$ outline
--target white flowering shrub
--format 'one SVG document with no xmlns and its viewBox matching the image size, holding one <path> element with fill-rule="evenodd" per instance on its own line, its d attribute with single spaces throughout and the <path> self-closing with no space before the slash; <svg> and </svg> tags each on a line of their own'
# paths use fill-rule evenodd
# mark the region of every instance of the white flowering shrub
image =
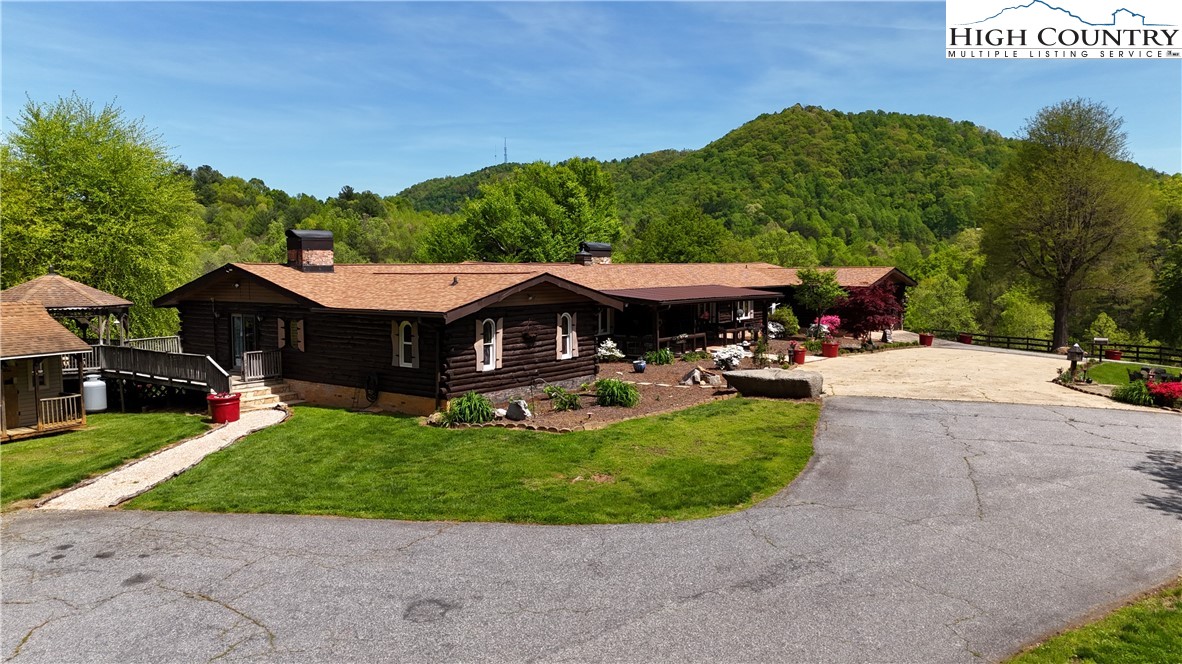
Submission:
<svg viewBox="0 0 1182 664">
<path fill-rule="evenodd" d="M 731 345 L 722 348 L 712 353 L 716 368 L 723 370 L 733 370 L 737 368 L 744 356 L 744 352 L 741 346 L 735 345 Z"/>
<path fill-rule="evenodd" d="M 769 335 L 773 338 L 783 338 L 785 335 L 785 326 L 776 322 L 768 322 L 768 329 Z"/>
<path fill-rule="evenodd" d="M 625 355 L 611 339 L 605 339 L 599 346 L 596 353 L 597 357 L 600 361 L 619 361 L 624 359 Z"/>
</svg>

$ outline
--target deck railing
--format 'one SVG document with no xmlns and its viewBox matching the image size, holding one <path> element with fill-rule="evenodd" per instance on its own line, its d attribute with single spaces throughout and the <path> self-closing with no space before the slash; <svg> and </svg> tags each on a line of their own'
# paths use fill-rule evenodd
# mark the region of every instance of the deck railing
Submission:
<svg viewBox="0 0 1182 664">
<path fill-rule="evenodd" d="M 165 337 L 135 338 L 126 340 L 124 344 L 126 346 L 143 350 L 172 353 L 183 353 L 179 336 L 167 336 Z"/>
<path fill-rule="evenodd" d="M 243 381 L 249 381 L 282 376 L 281 352 L 277 350 L 269 351 L 250 351 L 244 352 L 242 361 L 243 369 Z"/>
<path fill-rule="evenodd" d="M 122 346 L 98 346 L 100 364 L 104 371 L 123 374 L 132 379 L 138 377 L 163 380 L 173 384 L 180 383 L 206 387 L 213 392 L 224 393 L 230 390 L 229 374 L 208 356 L 195 354 L 162 352 Z"/>
<path fill-rule="evenodd" d="M 81 398 L 79 394 L 61 396 L 41 399 L 39 405 L 39 414 L 38 429 L 47 430 L 76 425 L 84 421 L 84 417 Z"/>
<path fill-rule="evenodd" d="M 66 355 L 61 356 L 62 361 L 63 375 L 68 376 L 78 375 L 80 370 L 84 374 L 87 370 L 100 368 L 97 346 L 94 346 L 90 353 Z"/>
</svg>

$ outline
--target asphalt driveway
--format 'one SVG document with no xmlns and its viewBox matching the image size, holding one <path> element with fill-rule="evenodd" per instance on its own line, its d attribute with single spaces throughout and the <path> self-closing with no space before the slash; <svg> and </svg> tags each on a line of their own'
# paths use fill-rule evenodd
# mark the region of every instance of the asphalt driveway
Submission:
<svg viewBox="0 0 1182 664">
<path fill-rule="evenodd" d="M 3 517 L 3 656 L 18 661 L 386 660 L 391 661 L 624 661 L 974 662 L 1001 659 L 1016 647 L 1182 573 L 1182 418 L 1169 414 L 1059 407 L 838 397 L 827 399 L 816 443 L 816 462 L 786 491 L 751 510 L 711 520 L 647 525 L 569 527 L 420 523 L 287 516 L 125 512 L 19 513 Z"/>
</svg>

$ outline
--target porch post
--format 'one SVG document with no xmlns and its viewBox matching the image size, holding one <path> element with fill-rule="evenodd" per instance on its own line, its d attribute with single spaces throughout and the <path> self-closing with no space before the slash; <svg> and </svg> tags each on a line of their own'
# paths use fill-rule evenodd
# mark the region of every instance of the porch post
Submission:
<svg viewBox="0 0 1182 664">
<path fill-rule="evenodd" d="M 79 403 L 81 419 L 81 423 L 85 426 L 86 422 L 85 393 L 83 387 L 85 379 L 84 372 L 82 371 L 80 365 L 79 372 Z"/>
<path fill-rule="evenodd" d="M 769 337 L 769 300 L 763 300 L 762 309 L 763 316 L 762 317 L 762 328 L 763 339 L 766 341 Z"/>
<path fill-rule="evenodd" d="M 659 323 L 659 306 L 655 304 L 653 306 L 653 329 L 654 343 L 653 350 L 655 351 L 660 350 Z"/>
<path fill-rule="evenodd" d="M 31 375 L 34 391 L 34 404 L 36 416 L 36 430 L 40 433 L 43 429 L 43 424 L 39 392 L 39 381 L 37 373 L 38 364 L 42 361 L 38 358 L 33 358 L 30 365 Z"/>
</svg>

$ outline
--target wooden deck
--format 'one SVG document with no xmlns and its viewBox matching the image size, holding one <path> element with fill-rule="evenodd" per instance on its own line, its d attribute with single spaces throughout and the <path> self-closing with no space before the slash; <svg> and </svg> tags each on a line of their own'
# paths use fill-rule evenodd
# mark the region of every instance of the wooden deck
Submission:
<svg viewBox="0 0 1182 664">
<path fill-rule="evenodd" d="M 35 426 L 4 427 L 0 432 L 5 442 L 40 435 L 83 428 L 86 424 L 86 417 L 80 393 L 40 399 L 38 403 L 38 422 Z"/>
</svg>

